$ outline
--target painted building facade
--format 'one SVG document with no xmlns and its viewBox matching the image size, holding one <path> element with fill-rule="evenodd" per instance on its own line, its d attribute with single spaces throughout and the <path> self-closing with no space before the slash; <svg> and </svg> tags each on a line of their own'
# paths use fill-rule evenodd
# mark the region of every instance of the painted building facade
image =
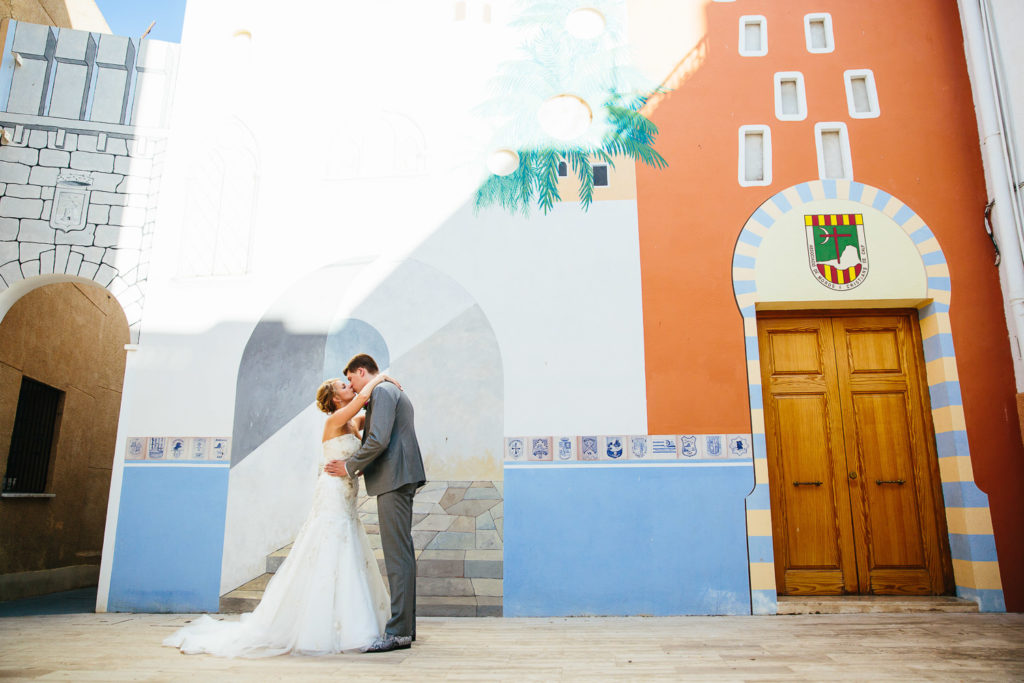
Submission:
<svg viewBox="0 0 1024 683">
<path fill-rule="evenodd" d="M 959 17 L 954 3 L 722 2 L 644 3 L 607 0 L 578 8 L 507 2 L 405 3 L 398 19 L 375 6 L 321 8 L 332 38 L 314 35 L 299 11 L 284 17 L 244 2 L 190 4 L 173 72 L 173 103 L 154 105 L 168 139 L 159 162 L 159 193 L 138 216 L 144 297 L 122 302 L 131 330 L 99 581 L 99 611 L 217 611 L 251 599 L 305 518 L 315 473 L 321 422 L 312 393 L 356 352 L 368 352 L 400 380 L 414 403 L 430 483 L 417 495 L 414 523 L 421 614 L 536 616 L 591 614 L 772 614 L 782 594 L 950 594 L 976 601 L 983 610 L 1020 609 L 1022 448 L 999 276 L 983 221 L 986 189 Z M 566 95 L 587 106 L 592 126 L 575 142 L 537 143 L 537 132 L 515 118 Z M 643 126 L 638 114 L 656 125 L 655 156 L 634 165 L 615 120 Z M 541 168 L 529 195 L 482 192 L 508 149 L 520 167 L 497 169 L 514 179 Z M 647 96 L 622 120 L 607 114 L 617 94 L 609 82 L 640 88 Z M 44 273 L 19 253 L 0 266 L 14 272 L 7 291 Z M 377 533 L 372 499 L 359 506 L 371 538 Z M 581 175 L 573 159 L 580 148 L 594 155 Z M 591 28 L 567 30 L 583 8 Z"/>
</svg>

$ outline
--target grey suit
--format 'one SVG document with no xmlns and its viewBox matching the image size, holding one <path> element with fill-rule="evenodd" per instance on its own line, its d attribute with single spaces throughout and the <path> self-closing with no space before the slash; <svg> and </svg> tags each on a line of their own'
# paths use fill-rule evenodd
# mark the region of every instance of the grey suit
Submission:
<svg viewBox="0 0 1024 683">
<path fill-rule="evenodd" d="M 392 601 L 392 614 L 386 628 L 387 633 L 399 636 L 415 635 L 416 573 L 415 555 L 411 533 L 413 498 L 416 490 L 425 483 L 425 473 L 419 446 L 414 429 L 414 410 L 408 397 L 392 383 L 384 382 L 374 388 L 368 405 L 361 448 L 345 462 L 350 477 L 363 475 L 367 494 L 377 496 L 379 524 Z"/>
</svg>

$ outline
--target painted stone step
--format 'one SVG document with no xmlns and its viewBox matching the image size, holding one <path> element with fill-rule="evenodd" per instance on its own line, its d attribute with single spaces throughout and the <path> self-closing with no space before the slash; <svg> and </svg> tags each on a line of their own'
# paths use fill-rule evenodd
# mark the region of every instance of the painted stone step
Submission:
<svg viewBox="0 0 1024 683">
<path fill-rule="evenodd" d="M 939 612 L 978 613 L 978 606 L 975 602 L 951 596 L 852 596 L 778 596 L 778 614 L 835 614 Z"/>
</svg>

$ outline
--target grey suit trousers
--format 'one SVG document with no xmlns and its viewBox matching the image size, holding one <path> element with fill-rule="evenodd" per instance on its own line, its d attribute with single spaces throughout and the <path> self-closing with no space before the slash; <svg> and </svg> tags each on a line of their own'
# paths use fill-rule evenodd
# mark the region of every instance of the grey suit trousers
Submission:
<svg viewBox="0 0 1024 683">
<path fill-rule="evenodd" d="M 415 636 L 416 586 L 416 564 L 413 540 L 411 535 L 413 500 L 417 487 L 417 483 L 410 483 L 377 496 L 378 519 L 391 597 L 391 616 L 384 631 L 389 634 L 401 636 Z"/>
</svg>

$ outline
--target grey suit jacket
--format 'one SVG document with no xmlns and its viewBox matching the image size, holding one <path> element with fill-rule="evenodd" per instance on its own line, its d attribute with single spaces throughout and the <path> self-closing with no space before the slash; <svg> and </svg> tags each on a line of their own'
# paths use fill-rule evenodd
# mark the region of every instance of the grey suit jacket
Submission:
<svg viewBox="0 0 1024 683">
<path fill-rule="evenodd" d="M 412 405 L 405 393 L 389 382 L 384 382 L 374 388 L 368 405 L 362 443 L 359 450 L 347 460 L 346 467 L 352 478 L 363 473 L 367 495 L 375 495 L 392 491 L 411 482 L 421 486 L 425 483 L 425 473 L 420 450 L 414 429 L 414 413 Z"/>
</svg>

